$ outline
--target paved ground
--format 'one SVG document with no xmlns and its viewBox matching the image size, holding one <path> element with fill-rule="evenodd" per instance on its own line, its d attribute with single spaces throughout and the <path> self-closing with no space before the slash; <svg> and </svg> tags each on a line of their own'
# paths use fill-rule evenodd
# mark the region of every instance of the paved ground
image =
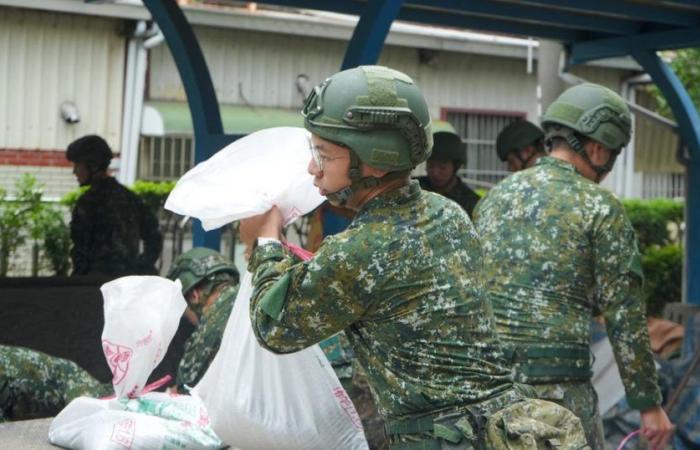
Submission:
<svg viewBox="0 0 700 450">
<path fill-rule="evenodd" d="M 53 418 L 47 418 L 45 419 L 40 419 L 14 422 L 0 423 L 0 449 L 15 450 L 45 450 L 47 449 L 54 450 L 61 447 L 56 447 L 50 444 L 48 440 L 48 431 Z"/>
</svg>

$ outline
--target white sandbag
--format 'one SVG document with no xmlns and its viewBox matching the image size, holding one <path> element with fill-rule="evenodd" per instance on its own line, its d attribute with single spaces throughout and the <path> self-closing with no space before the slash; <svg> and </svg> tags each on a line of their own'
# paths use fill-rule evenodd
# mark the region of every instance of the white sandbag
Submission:
<svg viewBox="0 0 700 450">
<path fill-rule="evenodd" d="M 208 370 L 193 391 L 201 398 L 210 414 L 213 429 L 225 443 L 242 450 L 323 450 L 334 449 L 351 450 L 368 448 L 359 416 L 319 346 L 315 345 L 296 353 L 278 356 L 261 347 L 254 336 L 249 315 L 249 303 L 252 290 L 252 274 L 245 273 L 232 312 L 226 327 L 220 349 Z"/>
<path fill-rule="evenodd" d="M 141 392 L 154 368 L 161 362 L 179 325 L 180 319 L 186 307 L 186 302 L 182 295 L 180 281 L 172 281 L 158 276 L 126 276 L 107 283 L 100 287 L 104 298 L 104 315 L 105 321 L 102 337 L 103 350 L 113 375 L 112 381 L 116 395 L 120 397 L 131 397 Z"/>
<path fill-rule="evenodd" d="M 324 199 L 313 185 L 313 177 L 306 171 L 311 157 L 309 140 L 311 135 L 303 128 L 279 127 L 255 132 L 230 144 L 205 161 L 197 165 L 180 178 L 168 197 L 164 207 L 178 214 L 199 218 L 205 230 L 214 229 L 233 221 L 263 213 L 275 205 L 280 208 L 285 225 L 319 205 Z"/>
<path fill-rule="evenodd" d="M 195 396 L 175 395 L 160 393 L 150 393 L 134 399 L 98 399 L 83 397 L 76 398 L 52 421 L 49 432 L 49 440 L 52 444 L 75 450 L 161 450 L 180 448 L 195 450 L 214 450 L 222 447 L 222 443 L 211 428 L 208 414 L 201 401 Z"/>
</svg>

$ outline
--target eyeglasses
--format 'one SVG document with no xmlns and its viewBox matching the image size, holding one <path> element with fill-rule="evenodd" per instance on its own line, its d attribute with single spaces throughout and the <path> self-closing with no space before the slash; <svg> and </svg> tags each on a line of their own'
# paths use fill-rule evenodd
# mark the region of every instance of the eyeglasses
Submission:
<svg viewBox="0 0 700 450">
<path fill-rule="evenodd" d="M 310 138 L 309 141 L 309 146 L 312 157 L 316 165 L 320 171 L 324 171 L 324 163 L 331 162 L 335 160 L 348 158 L 345 156 L 338 156 L 332 157 L 324 155 L 320 152 L 318 147 L 314 145 Z"/>
</svg>

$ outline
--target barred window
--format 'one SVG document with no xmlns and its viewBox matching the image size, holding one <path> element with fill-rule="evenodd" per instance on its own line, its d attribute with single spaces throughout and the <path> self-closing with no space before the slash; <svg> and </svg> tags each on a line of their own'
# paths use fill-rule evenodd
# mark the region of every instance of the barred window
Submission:
<svg viewBox="0 0 700 450">
<path fill-rule="evenodd" d="M 194 165 L 193 137 L 188 135 L 170 135 L 161 137 L 147 136 L 142 136 L 140 142 L 138 178 L 143 180 L 154 181 L 165 181 L 178 179 Z"/>
<path fill-rule="evenodd" d="M 446 120 L 452 124 L 467 146 L 467 163 L 459 172 L 460 176 L 469 184 L 484 187 L 489 187 L 497 183 L 509 174 L 505 163 L 501 162 L 496 153 L 496 137 L 503 128 L 513 122 L 524 118 L 525 114 L 502 111 L 475 111 L 453 110 L 445 109 L 442 114 L 446 113 Z"/>
</svg>

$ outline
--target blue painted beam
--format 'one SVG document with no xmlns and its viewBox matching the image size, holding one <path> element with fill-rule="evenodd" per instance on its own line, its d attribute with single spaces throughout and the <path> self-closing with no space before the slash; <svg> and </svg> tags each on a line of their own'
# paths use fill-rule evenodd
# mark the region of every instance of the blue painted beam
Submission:
<svg viewBox="0 0 700 450">
<path fill-rule="evenodd" d="M 686 264 L 685 270 L 686 290 L 686 298 L 689 303 L 700 305 L 700 116 L 688 93 L 681 82 L 670 67 L 653 51 L 634 51 L 632 55 L 658 86 L 668 103 L 679 126 L 679 130 L 683 143 L 688 146 L 690 157 L 686 165 Z"/>
<path fill-rule="evenodd" d="M 490 0 L 471 0 L 467 2 L 459 0 L 410 0 L 405 3 L 406 8 L 415 7 L 419 9 L 438 10 L 445 12 L 454 12 L 465 15 L 474 15 L 500 19 L 511 20 L 517 23 L 527 23 L 564 28 L 571 28 L 616 35 L 637 33 L 640 29 L 639 24 L 631 19 L 615 18 L 582 14 L 560 9 L 549 9 L 528 5 L 503 3 Z"/>
<path fill-rule="evenodd" d="M 687 27 L 700 26 L 700 14 L 670 8 L 665 5 L 659 4 L 622 1 L 618 0 L 613 1 L 607 0 L 507 0 L 511 3 L 516 3 L 536 7 L 542 7 L 554 9 L 563 9 L 592 16 L 601 15 L 623 18 L 652 23 L 661 23 L 670 25 Z M 464 2 L 464 8 L 468 10 L 468 2 Z"/>
<path fill-rule="evenodd" d="M 647 50 L 651 51 L 692 47 L 700 45 L 700 27 L 645 33 L 627 36 L 587 41 L 572 44 L 569 59 L 569 64 L 578 64 L 597 59 L 627 55 L 633 52 Z"/>
<path fill-rule="evenodd" d="M 365 64 L 376 64 L 392 23 L 397 16 L 402 4 L 403 0 L 373 0 L 368 3 L 365 11 L 361 16 L 354 30 L 353 35 L 348 45 L 341 68 L 342 70 Z"/>
<path fill-rule="evenodd" d="M 192 116 L 195 148 L 195 163 L 202 162 L 235 138 L 224 134 L 218 103 L 207 65 L 198 43 L 197 38 L 181 10 L 174 0 L 143 0 L 144 6 L 148 9 L 160 28 L 173 57 L 184 86 Z M 220 249 L 220 229 L 205 233 L 201 227 L 196 224 L 193 228 L 193 246 L 205 246 L 216 250 Z"/>
<path fill-rule="evenodd" d="M 479 17 L 435 11 L 422 10 L 404 7 L 400 12 L 398 19 L 430 25 L 448 26 L 458 28 L 464 28 L 479 31 L 556 40 L 568 43 L 577 41 L 585 37 L 584 33 L 578 30 L 554 27 L 549 25 L 539 25 L 515 22 L 506 20 Z"/>
<path fill-rule="evenodd" d="M 543 25 L 515 22 L 502 19 L 494 19 L 482 17 L 467 16 L 459 12 L 449 12 L 434 10 L 411 8 L 404 6 L 399 13 L 398 19 L 434 26 L 447 26 L 459 28 L 465 28 L 487 32 L 526 36 L 570 42 L 576 41 L 586 37 L 582 32 L 572 29 L 554 27 L 549 24 Z M 352 0 L 337 0 L 322 2 L 315 0 L 267 0 L 257 3 L 291 7 L 323 10 L 361 16 L 363 14 L 366 3 Z M 461 2 L 466 5 L 462 8 L 467 11 L 469 2 Z"/>
</svg>

